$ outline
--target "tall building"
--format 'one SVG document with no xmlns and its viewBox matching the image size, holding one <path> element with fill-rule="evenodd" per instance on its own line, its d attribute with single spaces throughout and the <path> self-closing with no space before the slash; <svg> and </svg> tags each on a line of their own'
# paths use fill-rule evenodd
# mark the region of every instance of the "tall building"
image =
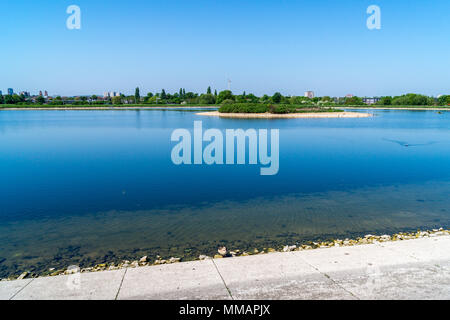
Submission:
<svg viewBox="0 0 450 320">
<path fill-rule="evenodd" d="M 39 91 L 39 96 L 43 96 L 43 95 L 42 91 Z"/>
<path fill-rule="evenodd" d="M 44 93 L 44 97 L 48 97 L 48 93 L 45 89 Z"/>
<path fill-rule="evenodd" d="M 8 90 L 8 95 L 13 95 L 14 94 L 14 90 L 12 88 L 8 88 L 7 92 Z"/>
<path fill-rule="evenodd" d="M 304 96 L 308 98 L 313 99 L 315 96 L 313 91 L 306 91 L 304 95 Z"/>
<path fill-rule="evenodd" d="M 26 91 L 23 91 L 19 93 L 19 95 L 23 95 L 25 97 L 29 97 L 30 95 L 30 93 Z"/>
<path fill-rule="evenodd" d="M 2 96 L 3 95 L 1 89 L 0 92 L 0 96 Z"/>
</svg>

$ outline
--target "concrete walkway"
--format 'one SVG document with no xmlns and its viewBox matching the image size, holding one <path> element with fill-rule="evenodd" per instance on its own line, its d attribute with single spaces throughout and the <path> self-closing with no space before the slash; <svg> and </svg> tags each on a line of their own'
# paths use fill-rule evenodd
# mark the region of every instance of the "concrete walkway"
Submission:
<svg viewBox="0 0 450 320">
<path fill-rule="evenodd" d="M 412 240 L 382 243 L 349 247 L 339 247 L 306 251 L 268 254 L 245 257 L 209 260 L 148 267 L 53 277 L 0 282 L 0 299 L 20 300 L 25 299 L 195 299 L 401 299 L 450 299 L 450 235 Z"/>
</svg>

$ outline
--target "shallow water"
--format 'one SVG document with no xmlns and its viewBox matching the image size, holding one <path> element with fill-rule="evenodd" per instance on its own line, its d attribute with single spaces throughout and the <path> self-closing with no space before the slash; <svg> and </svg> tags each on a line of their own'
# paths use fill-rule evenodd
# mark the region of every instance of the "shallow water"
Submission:
<svg viewBox="0 0 450 320">
<path fill-rule="evenodd" d="M 0 111 L 0 277 L 26 270 L 41 273 L 51 267 L 61 268 L 73 264 L 87 266 L 96 263 L 138 258 L 144 255 L 181 256 L 191 260 L 201 254 L 213 254 L 221 243 L 236 249 L 259 248 L 322 239 L 450 226 L 450 112 L 420 111 L 369 111 L 376 117 L 357 119 L 222 119 L 197 116 L 193 111 L 165 110 L 109 111 Z M 280 170 L 277 176 L 260 176 L 260 165 L 226 166 L 175 166 L 171 160 L 171 150 L 175 144 L 170 141 L 171 132 L 178 127 L 192 130 L 195 119 L 203 121 L 203 129 L 270 128 L 280 129 Z"/>
</svg>

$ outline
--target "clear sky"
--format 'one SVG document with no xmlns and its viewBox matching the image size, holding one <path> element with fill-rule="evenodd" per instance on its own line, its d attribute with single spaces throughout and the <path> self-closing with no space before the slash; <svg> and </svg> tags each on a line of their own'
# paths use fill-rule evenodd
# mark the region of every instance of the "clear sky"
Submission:
<svg viewBox="0 0 450 320">
<path fill-rule="evenodd" d="M 287 95 L 303 95 L 305 90 L 313 90 L 319 95 L 341 96 L 350 93 L 361 96 L 394 95 L 412 92 L 436 95 L 450 92 L 450 1 L 446 0 L 339 0 L 131 0 L 125 1 L 105 0 L 2 0 L 0 14 L 1 45 L 0 50 L 0 88 L 4 93 L 9 86 L 17 92 L 23 90 L 35 93 L 39 90 L 48 90 L 50 95 L 102 94 L 106 91 L 119 91 L 130 95 L 138 85 L 142 94 L 159 91 L 163 88 L 172 93 L 182 87 L 189 91 L 203 92 L 209 86 L 220 91 L 227 88 L 227 79 L 232 79 L 232 89 L 235 93 L 252 92 L 258 95 L 278 91 Z M 366 27 L 367 7 L 374 4 L 381 8 L 381 30 L 370 30 Z M 67 7 L 74 4 L 81 8 L 81 30 L 66 29 Z"/>
</svg>

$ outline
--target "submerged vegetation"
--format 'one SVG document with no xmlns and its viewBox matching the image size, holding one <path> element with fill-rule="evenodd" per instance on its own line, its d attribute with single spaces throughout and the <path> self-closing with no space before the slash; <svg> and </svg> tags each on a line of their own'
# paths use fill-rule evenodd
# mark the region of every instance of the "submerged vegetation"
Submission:
<svg viewBox="0 0 450 320">
<path fill-rule="evenodd" d="M 111 252 L 109 256 L 103 257 L 103 261 L 89 265 L 81 264 L 81 267 L 76 267 L 75 272 L 85 273 L 118 270 L 126 268 L 135 268 L 177 263 L 189 261 L 229 258 L 244 256 L 267 254 L 278 252 L 283 252 L 304 251 L 336 247 L 349 247 L 354 246 L 388 242 L 393 242 L 450 235 L 450 230 L 442 228 L 437 229 L 421 231 L 402 232 L 393 234 L 359 236 L 354 239 L 347 238 L 339 239 L 317 239 L 314 241 L 296 241 L 290 245 L 285 243 L 272 243 L 273 247 L 269 246 L 265 247 L 247 246 L 239 249 L 232 247 L 232 250 L 228 250 L 226 246 L 212 247 L 202 254 L 198 252 L 193 253 L 190 249 L 186 250 L 177 257 L 169 256 L 163 257 L 156 253 L 146 252 L 147 255 L 142 257 L 131 254 L 127 259 L 121 259 L 117 257 Z M 47 265 L 42 265 L 38 267 L 29 268 L 28 271 L 20 268 L 8 273 L 8 270 L 4 270 L 0 275 L 4 277 L 1 281 L 8 281 L 29 278 L 38 278 L 40 277 L 66 275 L 74 273 L 74 268 L 67 265 L 71 262 L 60 259 L 52 262 L 59 268 L 51 268 Z M 66 266 L 62 265 L 67 262 Z"/>
</svg>

